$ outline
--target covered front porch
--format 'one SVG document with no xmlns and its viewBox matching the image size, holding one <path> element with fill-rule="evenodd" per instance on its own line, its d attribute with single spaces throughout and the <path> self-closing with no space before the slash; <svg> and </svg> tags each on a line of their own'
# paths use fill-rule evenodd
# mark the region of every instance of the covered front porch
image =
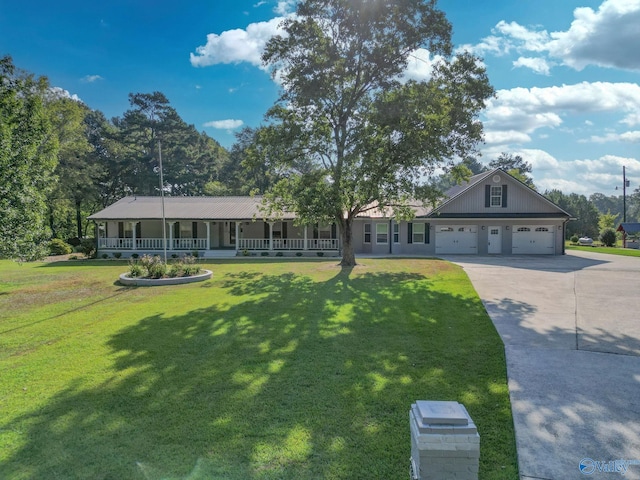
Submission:
<svg viewBox="0 0 640 480">
<path fill-rule="evenodd" d="M 208 220 L 191 221 L 167 220 L 163 231 L 162 220 L 151 220 L 113 221 L 97 222 L 97 239 L 98 255 L 129 257 L 133 255 L 154 254 L 162 252 L 166 249 L 168 254 L 181 256 L 189 253 L 204 257 L 259 254 L 266 255 L 262 252 L 287 252 L 292 254 L 310 252 L 324 252 L 328 255 L 338 255 L 340 247 L 336 226 L 295 226 L 292 221 L 271 222 L 238 220 Z"/>
</svg>

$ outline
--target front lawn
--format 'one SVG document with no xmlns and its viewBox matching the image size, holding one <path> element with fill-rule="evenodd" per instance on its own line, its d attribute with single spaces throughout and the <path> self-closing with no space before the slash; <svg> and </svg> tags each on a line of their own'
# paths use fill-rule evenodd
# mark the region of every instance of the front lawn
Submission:
<svg viewBox="0 0 640 480">
<path fill-rule="evenodd" d="M 608 254 L 624 256 L 629 256 L 640 257 L 640 250 L 636 249 L 618 247 L 592 246 L 583 246 L 574 244 L 567 242 L 566 247 L 567 250 L 574 250 Z"/>
<path fill-rule="evenodd" d="M 410 439 L 408 413 L 411 403 L 419 399 L 460 401 L 467 407 L 481 434 L 481 479 L 517 479 L 516 453 L 503 346 L 476 293 L 461 268 L 442 261 L 418 259 L 363 259 L 356 268 L 340 270 L 335 260 L 289 260 L 240 259 L 204 263 L 214 278 L 199 284 L 129 289 L 114 282 L 126 268 L 126 262 L 84 261 L 24 265 L 0 260 L 0 478 L 21 479 L 293 479 L 395 480 L 409 477 Z"/>
</svg>

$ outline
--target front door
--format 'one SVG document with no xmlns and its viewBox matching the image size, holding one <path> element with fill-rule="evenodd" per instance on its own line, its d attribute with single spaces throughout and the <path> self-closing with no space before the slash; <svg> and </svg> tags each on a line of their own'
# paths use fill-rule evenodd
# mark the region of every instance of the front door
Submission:
<svg viewBox="0 0 640 480">
<path fill-rule="evenodd" d="M 489 233 L 488 238 L 488 254 L 502 254 L 502 228 L 499 226 L 489 226 L 488 229 Z"/>
</svg>

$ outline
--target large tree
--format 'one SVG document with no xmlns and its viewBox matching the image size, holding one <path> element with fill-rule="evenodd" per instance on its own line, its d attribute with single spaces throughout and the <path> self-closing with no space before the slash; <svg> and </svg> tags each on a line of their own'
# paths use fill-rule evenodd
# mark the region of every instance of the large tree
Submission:
<svg viewBox="0 0 640 480">
<path fill-rule="evenodd" d="M 410 217 L 410 199 L 433 200 L 436 193 L 428 185 L 428 177 L 436 166 L 472 154 L 482 135 L 482 126 L 476 116 L 494 92 L 478 59 L 468 54 L 452 56 L 451 27 L 443 12 L 437 9 L 435 0 L 304 0 L 298 4 L 296 15 L 283 22 L 284 34 L 269 40 L 262 60 L 283 87 L 281 97 L 267 115 L 267 123 L 257 134 L 260 154 L 279 181 L 267 195 L 271 214 L 284 210 L 295 211 L 301 223 L 334 222 L 339 225 L 342 237 L 342 266 L 355 265 L 352 237 L 353 220 L 360 214 L 377 206 L 391 206 L 399 216 Z M 435 60 L 430 78 L 423 81 L 407 80 L 404 74 L 409 61 L 419 49 L 427 49 Z"/>
<path fill-rule="evenodd" d="M 37 258 L 47 254 L 43 244 L 51 236 L 47 224 L 47 194 L 54 182 L 53 172 L 56 164 L 57 142 L 51 127 L 44 104 L 44 99 L 49 89 L 46 78 L 36 78 L 23 72 L 17 71 L 10 57 L 2 57 L 0 61 L 0 257 L 27 259 Z"/>
<path fill-rule="evenodd" d="M 493 160 L 489 163 L 489 167 L 494 168 L 500 168 L 516 178 L 534 190 L 537 190 L 530 174 L 532 171 L 532 165 L 524 160 L 520 155 L 514 155 L 506 152 L 502 152 L 497 159 Z"/>
</svg>

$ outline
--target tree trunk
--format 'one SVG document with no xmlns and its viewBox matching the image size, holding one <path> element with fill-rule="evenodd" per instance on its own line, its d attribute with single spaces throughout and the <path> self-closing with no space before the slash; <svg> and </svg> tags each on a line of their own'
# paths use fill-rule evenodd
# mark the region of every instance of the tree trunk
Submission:
<svg viewBox="0 0 640 480">
<path fill-rule="evenodd" d="M 352 241 L 352 222 L 353 222 L 351 218 L 346 218 L 342 223 L 341 233 L 342 241 L 342 259 L 340 263 L 341 267 L 351 267 L 356 265 L 356 261 Z"/>
<path fill-rule="evenodd" d="M 77 234 L 78 238 L 82 238 L 83 234 L 82 223 L 81 200 L 76 199 L 75 204 L 76 216 Z"/>
</svg>

